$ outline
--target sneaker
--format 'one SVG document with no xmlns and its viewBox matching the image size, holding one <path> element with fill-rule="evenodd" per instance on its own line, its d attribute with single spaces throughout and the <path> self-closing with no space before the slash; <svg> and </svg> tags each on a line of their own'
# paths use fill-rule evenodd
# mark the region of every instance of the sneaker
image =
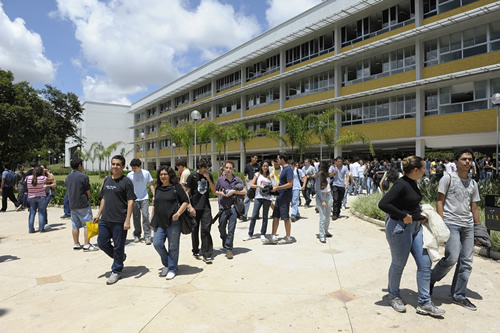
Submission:
<svg viewBox="0 0 500 333">
<path fill-rule="evenodd" d="M 203 260 L 206 264 L 212 264 L 213 262 L 213 258 L 211 257 L 204 257 Z"/>
<path fill-rule="evenodd" d="M 296 222 L 297 218 L 295 215 L 292 215 L 291 218 L 291 222 Z"/>
<path fill-rule="evenodd" d="M 266 237 L 263 233 L 260 237 L 261 241 L 263 241 L 267 238 Z"/>
<path fill-rule="evenodd" d="M 326 243 L 326 239 L 324 237 L 320 237 L 320 239 L 319 239 L 321 243 Z"/>
<path fill-rule="evenodd" d="M 229 259 L 233 259 L 233 254 L 231 250 L 228 250 L 226 253 L 226 258 Z"/>
<path fill-rule="evenodd" d="M 151 245 L 152 243 L 151 238 L 147 237 L 149 238 L 146 238 L 145 243 L 147 245 Z"/>
<path fill-rule="evenodd" d="M 438 317 L 442 316 L 445 312 L 445 310 L 440 309 L 433 304 L 432 301 L 430 301 L 423 306 L 419 305 L 417 306 L 416 311 L 417 313 L 425 315 L 429 315 L 434 317 Z"/>
<path fill-rule="evenodd" d="M 64 215 L 59 218 L 61 219 L 69 219 L 72 217 L 68 215 Z"/>
<path fill-rule="evenodd" d="M 16 211 L 20 211 L 23 210 L 23 206 L 22 205 L 18 205 L 20 206 L 17 206 Z"/>
<path fill-rule="evenodd" d="M 78 250 L 82 249 L 82 246 L 79 244 L 74 244 L 73 248 L 74 250 Z"/>
<path fill-rule="evenodd" d="M 330 233 L 328 232 L 327 232 L 325 233 L 325 237 L 330 238 L 334 236 Z"/>
<path fill-rule="evenodd" d="M 93 246 L 95 245 L 89 244 L 84 246 L 83 247 L 83 251 L 86 252 L 98 251 L 99 249 L 100 248 Z"/>
<path fill-rule="evenodd" d="M 279 244 L 290 244 L 294 242 L 292 237 L 288 236 L 286 236 L 277 243 Z"/>
<path fill-rule="evenodd" d="M 163 267 L 162 271 L 161 271 L 159 276 L 162 277 L 168 276 L 166 275 L 169 273 L 168 271 L 168 267 Z"/>
<path fill-rule="evenodd" d="M 193 252 L 193 256 L 198 259 L 200 259 L 198 258 L 202 255 L 198 252 L 194 253 Z"/>
<path fill-rule="evenodd" d="M 106 283 L 107 285 L 111 285 L 117 282 L 120 278 L 120 274 L 118 273 L 116 273 L 112 272 Z"/>
<path fill-rule="evenodd" d="M 452 297 L 454 303 L 455 303 L 462 306 L 467 309 L 472 311 L 476 311 L 477 309 L 477 307 L 467 298 L 462 299 L 464 300 L 459 300 L 454 297 Z"/>
<path fill-rule="evenodd" d="M 243 239 L 243 241 L 247 241 L 252 239 L 252 236 L 251 236 L 247 234 Z"/>
<path fill-rule="evenodd" d="M 53 228 L 48 224 L 47 223 L 44 227 L 44 230 L 50 230 Z"/>
<path fill-rule="evenodd" d="M 244 222 L 248 221 L 248 218 L 245 216 L 241 216 L 240 219 L 243 223 Z"/>
<path fill-rule="evenodd" d="M 177 274 L 171 271 L 169 271 L 166 276 L 166 280 L 172 280 L 176 275 Z"/>
<path fill-rule="evenodd" d="M 140 242 L 140 238 L 136 236 L 134 236 L 134 243 L 139 243 Z"/>
<path fill-rule="evenodd" d="M 264 237 L 263 240 L 261 236 L 262 243 L 265 245 L 269 245 L 269 244 L 273 245 L 278 243 L 278 239 L 275 237 L 268 238 Z"/>
<path fill-rule="evenodd" d="M 406 313 L 406 309 L 405 305 L 400 297 L 397 297 L 393 298 L 389 297 L 389 303 L 395 311 L 402 313 Z M 418 309 L 417 307 L 417 311 L 418 313 Z"/>
<path fill-rule="evenodd" d="M 338 218 L 338 216 L 336 215 L 332 215 L 332 220 L 337 220 Z"/>
</svg>

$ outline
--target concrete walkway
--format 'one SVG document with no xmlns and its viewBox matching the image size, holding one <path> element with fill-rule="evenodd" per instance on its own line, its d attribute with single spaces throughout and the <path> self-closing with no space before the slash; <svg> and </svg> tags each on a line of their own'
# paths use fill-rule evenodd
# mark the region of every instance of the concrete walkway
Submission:
<svg viewBox="0 0 500 333">
<path fill-rule="evenodd" d="M 250 222 L 238 223 L 235 240 L 234 260 L 227 260 L 220 250 L 221 243 L 216 224 L 211 228 L 216 255 L 213 265 L 208 265 L 192 256 L 190 236 L 182 236 L 179 274 L 170 282 L 158 276 L 161 267 L 159 257 L 153 247 L 132 242 L 132 232 L 128 232 L 127 259 L 122 279 L 112 286 L 105 285 L 112 261 L 102 251 L 87 253 L 72 250 L 71 225 L 70 220 L 60 220 L 61 209 L 49 207 L 49 222 L 55 227 L 51 232 L 29 234 L 27 226 L 28 212 L 9 211 L 0 215 L 0 332 L 72 332 L 79 331 L 102 332 L 381 332 L 500 332 L 500 263 L 476 256 L 469 284 L 468 297 L 479 307 L 476 313 L 451 303 L 449 292 L 451 274 L 435 287 L 433 301 L 447 312 L 441 320 L 416 314 L 416 265 L 410 257 L 401 282 L 402 297 L 407 304 L 407 313 L 397 313 L 386 303 L 387 273 L 390 262 L 389 250 L 383 229 L 354 217 L 346 209 L 342 218 L 331 223 L 330 232 L 334 235 L 323 245 L 317 240 L 318 216 L 313 209 L 299 208 L 304 218 L 292 224 L 292 234 L 298 242 L 288 245 L 262 245 L 258 238 L 246 242 L 242 241 Z M 284 237 L 284 229 L 281 223 L 279 233 Z M 260 230 L 260 219 L 255 230 Z"/>
</svg>

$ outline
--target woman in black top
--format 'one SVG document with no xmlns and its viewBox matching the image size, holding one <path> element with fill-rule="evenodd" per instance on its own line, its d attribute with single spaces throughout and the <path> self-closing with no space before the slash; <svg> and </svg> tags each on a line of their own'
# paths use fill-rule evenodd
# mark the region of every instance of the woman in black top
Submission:
<svg viewBox="0 0 500 333">
<path fill-rule="evenodd" d="M 425 171 L 425 163 L 421 157 L 412 156 L 402 160 L 404 176 L 395 181 L 393 186 L 379 202 L 379 208 L 390 216 L 386 225 L 386 238 L 390 246 L 392 260 L 388 276 L 389 303 L 397 312 L 406 312 L 406 308 L 400 297 L 400 284 L 402 273 L 411 252 L 417 265 L 418 304 L 416 311 L 421 314 L 428 314 L 432 316 L 441 316 L 445 311 L 438 308 L 431 303 L 430 291 L 431 261 L 427 252 L 423 247 L 423 236 L 421 223 L 428 222 L 425 218 L 421 217 L 421 210 L 420 203 L 422 196 L 415 180 L 421 179 Z"/>
<path fill-rule="evenodd" d="M 157 187 L 155 193 L 154 204 L 151 223 L 151 229 L 154 231 L 153 244 L 161 259 L 163 266 L 160 276 L 162 277 L 166 276 L 167 280 L 173 279 L 177 273 L 178 265 L 180 235 L 181 231 L 179 217 L 186 209 L 188 205 L 188 197 L 180 184 L 174 170 L 170 167 L 162 166 L 157 173 Z M 168 252 L 165 246 L 165 241 L 168 237 Z"/>
</svg>

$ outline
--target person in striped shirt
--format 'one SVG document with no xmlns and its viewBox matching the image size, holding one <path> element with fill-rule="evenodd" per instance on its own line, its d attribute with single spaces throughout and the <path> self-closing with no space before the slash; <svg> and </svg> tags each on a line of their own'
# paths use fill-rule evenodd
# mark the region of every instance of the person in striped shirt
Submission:
<svg viewBox="0 0 500 333">
<path fill-rule="evenodd" d="M 47 201 L 46 200 L 46 183 L 54 181 L 53 175 L 48 171 L 37 165 L 31 175 L 26 178 L 26 182 L 28 190 L 28 200 L 30 209 L 29 220 L 29 233 L 35 233 L 34 225 L 34 221 L 36 213 L 38 210 L 39 220 L 39 232 L 43 232 L 46 216 Z"/>
</svg>

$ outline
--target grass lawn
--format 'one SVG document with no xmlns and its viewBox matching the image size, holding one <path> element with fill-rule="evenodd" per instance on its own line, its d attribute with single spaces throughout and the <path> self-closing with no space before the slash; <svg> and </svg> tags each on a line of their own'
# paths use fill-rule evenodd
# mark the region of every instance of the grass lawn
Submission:
<svg viewBox="0 0 500 333">
<path fill-rule="evenodd" d="M 100 179 L 98 175 L 90 175 L 89 178 L 90 183 L 102 183 L 104 179 Z M 55 176 L 54 176 L 57 182 L 64 182 L 65 178 L 66 180 L 67 175 L 57 175 Z"/>
</svg>

